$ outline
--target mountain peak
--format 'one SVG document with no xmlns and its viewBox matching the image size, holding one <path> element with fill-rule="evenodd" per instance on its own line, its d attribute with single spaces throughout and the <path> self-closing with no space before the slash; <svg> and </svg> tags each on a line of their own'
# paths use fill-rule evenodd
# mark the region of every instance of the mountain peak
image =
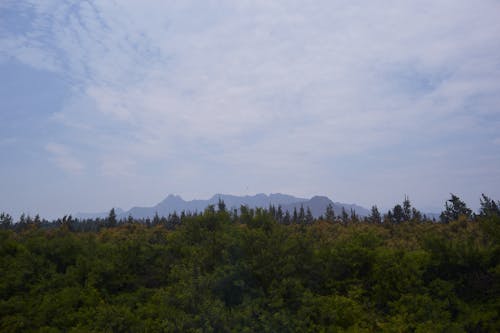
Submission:
<svg viewBox="0 0 500 333">
<path fill-rule="evenodd" d="M 172 205 L 175 204 L 177 204 L 185 202 L 180 195 L 169 194 L 166 198 L 156 205 L 155 207 Z"/>
<path fill-rule="evenodd" d="M 131 215 L 136 218 L 151 218 L 157 213 L 162 216 L 167 216 L 174 212 L 179 213 L 183 211 L 190 212 L 201 212 L 209 205 L 216 205 L 219 199 L 223 200 L 229 209 L 238 209 L 243 205 L 252 208 L 260 207 L 265 208 L 269 207 L 270 205 L 281 206 L 284 210 L 293 211 L 294 207 L 298 208 L 302 205 L 304 208 L 309 207 L 315 217 L 322 215 L 325 211 L 328 204 L 333 204 L 336 214 L 340 214 L 343 206 L 348 212 L 352 207 L 361 217 L 366 215 L 370 212 L 362 207 L 355 205 L 349 205 L 338 203 L 333 203 L 327 196 L 315 196 L 310 199 L 300 198 L 290 195 L 279 193 L 266 194 L 262 193 L 241 196 L 219 193 L 206 200 L 196 200 L 186 201 L 178 195 L 170 194 L 162 201 L 153 207 L 135 207 L 119 215 L 124 217 Z"/>
<path fill-rule="evenodd" d="M 314 201 L 323 201 L 328 202 L 333 204 L 333 201 L 326 196 L 314 196 L 309 200 Z"/>
</svg>

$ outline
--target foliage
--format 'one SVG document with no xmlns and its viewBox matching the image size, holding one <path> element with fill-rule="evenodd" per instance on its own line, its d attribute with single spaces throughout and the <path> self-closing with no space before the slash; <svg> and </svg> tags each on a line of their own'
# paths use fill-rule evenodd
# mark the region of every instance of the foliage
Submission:
<svg viewBox="0 0 500 333">
<path fill-rule="evenodd" d="M 461 200 L 457 195 L 451 194 L 451 198 L 445 203 L 445 210 L 441 214 L 440 218 L 442 222 L 447 223 L 456 220 L 461 216 L 466 218 L 470 218 L 473 212 L 467 207 L 466 203 Z"/>
<path fill-rule="evenodd" d="M 10 223 L 11 217 L 2 214 L 3 227 L 0 233 L 0 332 L 370 332 L 500 332 L 500 216 L 494 213 L 492 200 L 486 197 L 483 214 L 476 216 L 458 214 L 456 219 L 441 223 L 417 220 L 408 199 L 395 211 L 394 223 L 384 223 L 375 206 L 366 220 L 345 212 L 337 220 L 330 210 L 324 220 L 313 220 L 309 210 L 301 208 L 294 218 L 278 209 L 252 209 L 241 206 L 239 215 L 231 211 L 221 202 L 199 214 L 182 213 L 147 221 L 115 221 L 114 210 L 107 219 L 78 221 L 68 217 L 50 223 L 23 216 L 23 226 Z M 452 200 L 450 210 L 461 208 Z"/>
</svg>

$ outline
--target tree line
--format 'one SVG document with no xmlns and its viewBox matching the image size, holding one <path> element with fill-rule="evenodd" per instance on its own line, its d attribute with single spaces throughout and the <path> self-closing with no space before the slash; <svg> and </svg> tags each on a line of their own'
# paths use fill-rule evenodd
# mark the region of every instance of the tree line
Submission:
<svg viewBox="0 0 500 333">
<path fill-rule="evenodd" d="M 336 216 L 329 207 L 321 218 L 309 220 L 307 210 L 290 213 L 290 223 L 279 219 L 279 208 L 228 210 L 222 201 L 198 213 L 184 213 L 144 220 L 127 219 L 119 221 L 113 209 L 106 219 L 76 220 L 68 216 L 54 221 L 25 217 L 23 228 L 1 214 L 0 248 L 0 332 L 431 332 L 500 332 L 500 220 L 499 203 L 483 195 L 480 210 L 476 215 L 455 195 L 446 202 L 439 222 L 426 219 L 412 207 L 407 198 L 381 217 L 374 208 L 369 216 L 361 218 L 350 212 Z"/>
<path fill-rule="evenodd" d="M 480 209 L 478 214 L 474 213 L 456 194 L 451 194 L 451 198 L 446 201 L 444 209 L 441 213 L 438 220 L 434 217 L 429 217 L 422 213 L 412 205 L 409 198 L 405 196 L 402 204 L 396 204 L 393 208 L 388 210 L 385 214 L 381 214 L 377 206 L 372 206 L 369 215 L 361 217 L 352 209 L 348 212 L 343 206 L 340 214 L 336 215 L 332 203 L 327 206 L 324 213 L 317 218 L 313 216 L 310 208 L 302 205 L 298 210 L 295 206 L 292 212 L 285 210 L 280 206 L 271 205 L 266 208 L 253 208 L 243 205 L 238 209 L 228 210 L 223 200 L 219 200 L 218 205 L 209 205 L 206 209 L 210 211 L 221 211 L 228 212 L 232 221 L 244 220 L 250 218 L 259 211 L 268 214 L 278 223 L 287 225 L 292 224 L 310 224 L 318 221 L 337 222 L 344 224 L 353 223 L 386 223 L 398 224 L 404 222 L 435 222 L 448 223 L 461 217 L 468 219 L 475 219 L 482 216 L 496 215 L 500 214 L 500 203 L 483 194 L 480 200 Z M 175 212 L 166 216 L 160 216 L 157 212 L 153 218 L 135 218 L 130 215 L 126 218 L 118 218 L 113 207 L 106 218 L 90 218 L 80 219 L 67 215 L 52 221 L 41 218 L 38 214 L 33 217 L 22 213 L 16 222 L 12 216 L 4 212 L 0 213 L 0 229 L 22 230 L 28 228 L 38 227 L 47 228 L 64 226 L 73 231 L 96 231 L 106 227 L 114 227 L 120 224 L 141 223 L 148 227 L 160 225 L 172 229 L 180 225 L 184 219 L 203 215 L 203 212 L 189 212 L 183 211 L 179 214 Z"/>
</svg>

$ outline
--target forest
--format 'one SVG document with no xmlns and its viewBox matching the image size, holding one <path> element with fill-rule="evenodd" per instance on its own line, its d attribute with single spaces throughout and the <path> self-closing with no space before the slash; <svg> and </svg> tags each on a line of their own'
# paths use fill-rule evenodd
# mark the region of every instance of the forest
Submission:
<svg viewBox="0 0 500 333">
<path fill-rule="evenodd" d="M 453 195 L 446 201 L 439 220 L 431 220 L 414 208 L 408 198 L 383 215 L 374 205 L 369 216 L 360 217 L 354 212 L 344 212 L 338 217 L 329 206 L 321 218 L 313 218 L 306 207 L 294 212 L 283 212 L 280 207 L 228 209 L 223 201 L 200 212 L 182 212 L 165 217 L 156 215 L 152 220 L 117 219 L 113 208 L 106 219 L 77 220 L 69 216 L 53 221 L 22 215 L 17 222 L 7 213 L 0 214 L 0 332 L 500 332 L 500 203 L 484 195 L 480 200 L 480 211 L 474 214 L 459 197 Z"/>
</svg>

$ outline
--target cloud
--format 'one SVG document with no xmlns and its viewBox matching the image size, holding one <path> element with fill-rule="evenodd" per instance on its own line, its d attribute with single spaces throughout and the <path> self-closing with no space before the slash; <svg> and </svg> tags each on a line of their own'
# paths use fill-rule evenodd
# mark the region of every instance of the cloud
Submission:
<svg viewBox="0 0 500 333">
<path fill-rule="evenodd" d="M 57 143 L 49 143 L 45 145 L 45 150 L 51 154 L 51 158 L 56 165 L 64 171 L 68 173 L 73 175 L 80 174 L 84 171 L 85 167 L 77 158 L 75 158 L 69 148 L 65 145 Z"/>
<path fill-rule="evenodd" d="M 255 181 L 272 186 L 284 186 L 294 178 L 298 184 L 295 192 L 309 192 L 308 188 L 326 186 L 322 179 L 341 159 L 374 154 L 399 154 L 407 148 L 431 157 L 435 148 L 449 150 L 462 144 L 461 134 L 467 132 L 481 136 L 499 131 L 497 108 L 500 103 L 500 61 L 497 56 L 500 46 L 500 6 L 497 1 L 446 1 L 408 2 L 385 1 L 376 3 L 333 1 L 223 1 L 213 2 L 183 1 L 146 1 L 94 2 L 28 1 L 18 9 L 34 16 L 24 33 L 9 33 L 9 27 L 1 27 L 0 48 L 8 55 L 28 64 L 60 73 L 74 86 L 74 97 L 51 118 L 68 131 L 75 141 L 88 147 L 102 174 L 129 177 L 143 173 L 146 165 L 158 165 L 155 176 L 166 174 L 188 174 L 199 183 L 209 177 L 215 166 L 237 176 L 253 175 Z M 48 151 L 66 163 L 66 169 L 83 170 L 83 164 L 72 158 L 71 147 L 53 149 L 53 143 L 48 143 Z M 189 173 L 175 170 L 189 164 Z"/>
</svg>

